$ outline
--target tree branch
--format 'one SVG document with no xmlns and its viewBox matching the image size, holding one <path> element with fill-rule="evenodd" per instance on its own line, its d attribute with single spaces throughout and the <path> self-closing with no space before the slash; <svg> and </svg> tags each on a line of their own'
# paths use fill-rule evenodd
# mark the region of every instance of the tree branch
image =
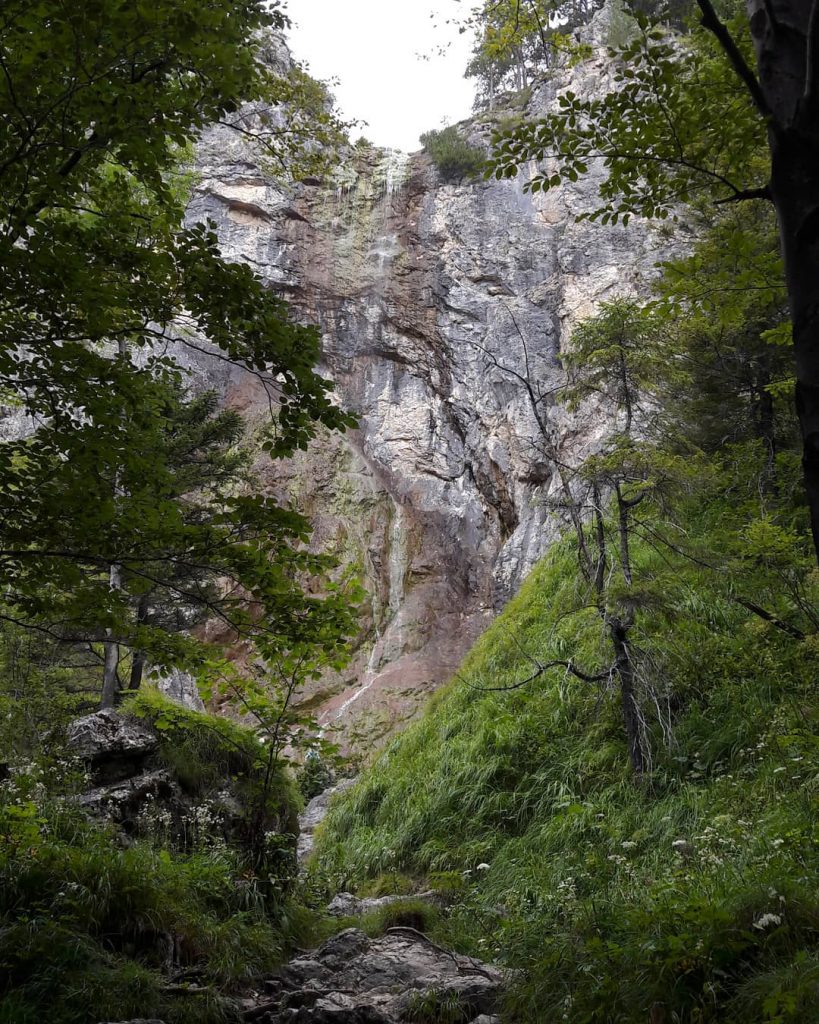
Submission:
<svg viewBox="0 0 819 1024">
<path fill-rule="evenodd" d="M 744 201 L 757 200 L 762 200 L 773 201 L 770 186 L 766 184 L 765 186 L 740 190 L 728 197 L 718 199 L 714 201 L 715 205 L 721 205 Z"/>
<path fill-rule="evenodd" d="M 758 617 L 770 623 L 783 632 L 796 639 L 802 640 L 805 638 L 805 634 L 795 626 L 780 619 L 776 616 L 752 602 L 741 597 L 733 598 L 738 604 Z"/>
<path fill-rule="evenodd" d="M 736 74 L 745 85 L 752 100 L 758 111 L 766 121 L 771 120 L 772 114 L 760 84 L 724 23 L 719 18 L 710 0 L 696 0 L 702 13 L 701 22 L 702 26 L 713 34 L 728 58 Z"/>
<path fill-rule="evenodd" d="M 537 665 L 536 670 L 528 677 L 516 683 L 507 686 L 491 687 L 484 687 L 476 685 L 463 678 L 459 677 L 470 689 L 480 692 L 506 692 L 519 689 L 534 681 L 551 668 L 562 667 L 569 673 L 585 682 L 593 683 L 602 681 L 610 678 L 614 669 L 610 668 L 602 673 L 591 675 L 576 668 L 571 660 L 557 660 L 545 663 L 541 663 L 533 659 Z"/>
</svg>

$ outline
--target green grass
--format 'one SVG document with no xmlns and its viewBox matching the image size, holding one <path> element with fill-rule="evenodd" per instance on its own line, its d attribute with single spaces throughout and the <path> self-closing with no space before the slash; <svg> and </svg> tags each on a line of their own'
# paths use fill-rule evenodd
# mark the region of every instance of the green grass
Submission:
<svg viewBox="0 0 819 1024">
<path fill-rule="evenodd" d="M 227 852 L 175 855 L 142 841 L 123 848 L 113 833 L 84 821 L 74 810 L 28 802 L 0 807 L 0 829 L 3 841 L 0 859 L 0 971 L 3 1008 L 0 1021 L 17 1024 L 38 1020 L 48 1011 L 48 1020 L 63 1024 L 87 1022 L 90 1008 L 101 1020 L 156 1015 L 171 1024 L 193 1020 L 217 1022 L 231 1017 L 230 1005 L 222 997 L 280 960 L 285 940 L 265 911 L 265 901 L 253 882 L 240 882 L 236 863 Z M 191 970 L 202 995 L 166 994 L 167 977 L 164 968 L 173 941 L 178 970 Z"/>
<path fill-rule="evenodd" d="M 298 914 L 290 911 L 293 859 L 289 844 L 271 851 L 264 873 L 253 872 L 241 821 L 227 832 L 217 817 L 211 818 L 213 833 L 204 826 L 181 836 L 139 831 L 131 838 L 86 819 L 71 798 L 87 784 L 69 756 L 51 748 L 27 761 L 13 762 L 11 776 L 0 784 L 0 1024 L 34 1024 L 46 1018 L 53 1024 L 94 1024 L 98 1020 L 158 1017 L 168 1024 L 223 1024 L 240 1019 L 234 995 L 277 965 L 294 942 Z M 180 781 L 194 810 L 208 808 L 220 789 L 231 786 L 236 807 L 250 815 L 260 791 L 267 752 L 252 732 L 235 724 L 174 705 L 149 690 L 131 699 L 126 710 L 151 722 L 161 735 L 159 758 Z M 285 824 L 296 814 L 298 795 L 293 782 L 280 771 L 275 776 L 261 827 Z"/>
<path fill-rule="evenodd" d="M 732 600 L 721 579 L 660 556 L 646 545 L 635 549 L 635 577 L 646 582 L 634 640 L 642 652 L 641 702 L 647 716 L 652 759 L 651 776 L 638 784 L 630 775 L 616 688 L 586 684 L 557 670 L 518 690 L 488 693 L 474 687 L 511 686 L 532 672 L 532 659 L 570 658 L 594 672 L 607 663 L 606 639 L 595 610 L 579 607 L 574 556 L 565 544 L 553 549 L 467 658 L 457 679 L 433 698 L 425 716 L 386 748 L 360 783 L 336 803 L 318 840 L 317 869 L 341 888 L 357 888 L 382 875 L 402 873 L 423 884 L 443 878 L 456 903 L 435 926 L 436 939 L 523 970 L 505 1008 L 507 1019 L 581 1024 L 656 1020 L 672 1024 L 818 1021 L 819 902 L 816 821 L 819 799 L 815 638 L 797 640 L 748 614 Z"/>
</svg>

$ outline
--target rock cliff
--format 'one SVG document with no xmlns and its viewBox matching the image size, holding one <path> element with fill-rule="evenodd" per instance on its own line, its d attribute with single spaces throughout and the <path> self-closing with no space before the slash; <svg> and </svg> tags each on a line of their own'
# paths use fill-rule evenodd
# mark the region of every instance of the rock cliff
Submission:
<svg viewBox="0 0 819 1024">
<path fill-rule="evenodd" d="M 549 501 L 557 488 L 523 377 L 547 392 L 559 379 L 559 360 L 574 323 L 617 294 L 644 293 L 669 242 L 646 225 L 602 226 L 574 220 L 593 200 L 595 177 L 536 196 L 523 190 L 533 168 L 524 168 L 515 180 L 444 183 L 424 151 L 410 155 L 358 145 L 329 178 L 285 186 L 272 175 L 242 136 L 215 126 L 202 141 L 198 157 L 198 181 L 188 217 L 215 220 L 224 252 L 248 263 L 291 302 L 301 318 L 321 325 L 324 373 L 335 381 L 339 402 L 359 415 L 359 427 L 344 437 L 322 437 L 310 452 L 283 466 L 259 463 L 259 475 L 272 492 L 289 495 L 315 522 L 315 543 L 360 566 L 370 599 L 357 656 L 343 678 L 328 677 L 310 697 L 324 727 L 340 727 L 347 748 L 365 750 L 416 711 L 426 695 L 452 673 L 469 646 L 555 538 L 561 526 Z M 598 20 L 594 57 L 535 86 L 523 112 L 529 117 L 545 110 L 565 87 L 581 94 L 602 88 L 610 74 L 603 47 L 607 23 Z M 542 403 L 553 442 L 568 461 L 578 458 L 601 433 L 600 415 L 589 409 L 574 418 L 548 397 Z M 249 375 L 204 362 L 195 369 L 217 383 L 228 402 L 252 414 L 266 404 Z M 460 126 L 475 145 L 487 147 L 492 119 L 488 114 Z"/>
</svg>

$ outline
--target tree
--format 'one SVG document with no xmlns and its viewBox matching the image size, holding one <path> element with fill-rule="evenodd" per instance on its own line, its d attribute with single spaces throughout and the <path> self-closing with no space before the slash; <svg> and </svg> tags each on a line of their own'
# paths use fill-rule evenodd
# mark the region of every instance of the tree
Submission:
<svg viewBox="0 0 819 1024">
<path fill-rule="evenodd" d="M 598 315 L 578 325 L 560 358 L 567 375 L 558 385 L 547 389 L 538 378 L 524 337 L 518 332 L 522 353 L 520 370 L 485 351 L 490 366 L 522 385 L 538 429 L 537 455 L 551 465 L 558 485 L 554 509 L 569 520 L 576 540 L 581 583 L 581 604 L 597 611 L 608 639 L 609 665 L 599 670 L 581 669 L 573 658 L 541 662 L 533 657 L 534 673 L 523 682 L 528 684 L 548 670 L 560 667 L 585 683 L 618 680 L 622 718 L 632 772 L 639 778 L 649 769 L 651 757 L 640 689 L 654 691 L 647 663 L 632 640 L 640 605 L 652 599 L 650 581 L 636 580 L 631 553 L 634 526 L 631 515 L 638 506 L 662 503 L 664 496 L 687 471 L 684 459 L 671 449 L 657 423 L 661 406 L 657 394 L 659 370 L 668 360 L 669 349 L 657 314 L 626 299 L 602 305 Z M 562 400 L 571 411 L 584 407 L 587 421 L 593 417 L 605 421 L 606 430 L 591 452 L 578 461 L 568 459 L 549 421 L 548 404 Z M 615 511 L 614 534 L 616 541 L 612 546 L 609 506 L 612 499 Z"/>
<path fill-rule="evenodd" d="M 173 502 L 181 508 L 184 520 L 193 527 L 208 527 L 227 497 L 244 485 L 251 454 L 247 447 L 242 447 L 246 426 L 235 410 L 219 410 L 217 395 L 212 390 L 188 399 L 179 388 L 169 394 L 157 439 L 162 447 L 156 458 L 170 470 L 161 492 L 156 494 L 153 504 L 158 509 L 165 502 Z M 128 593 L 136 628 L 150 626 L 171 633 L 189 630 L 211 609 L 220 607 L 220 589 L 214 566 L 207 564 L 191 564 L 185 553 L 165 550 L 161 561 L 151 567 L 152 581 L 140 575 L 123 581 L 124 590 Z M 145 668 L 146 651 L 133 649 L 127 689 L 139 690 Z"/>
<path fill-rule="evenodd" d="M 329 563 L 305 550 L 308 528 L 302 517 L 257 495 L 224 492 L 204 517 L 191 516 L 190 492 L 180 490 L 179 466 L 167 444 L 174 416 L 183 412 L 180 370 L 163 349 L 169 340 L 198 350 L 207 341 L 214 356 L 247 369 L 270 396 L 272 423 L 263 447 L 276 457 L 307 445 L 317 423 L 338 430 L 353 420 L 332 402 L 329 384 L 314 371 L 319 354 L 319 331 L 293 322 L 286 305 L 247 267 L 223 259 L 212 225 L 183 226 L 186 183 L 180 163 L 204 126 L 218 120 L 251 137 L 267 157 L 292 171 L 322 165 L 341 131 L 322 90 L 295 67 L 269 60 L 267 34 L 287 22 L 278 7 L 258 0 L 218 0 L 205 6 L 188 0 L 135 4 L 96 0 L 74 7 L 59 0 L 9 1 L 0 14 L 0 389 L 28 420 L 25 435 L 0 444 L 0 564 L 4 578 L 4 616 L 67 641 L 73 637 L 103 641 L 110 656 L 106 700 L 110 700 L 118 643 L 149 652 L 156 663 L 203 662 L 202 646 L 158 622 L 134 622 L 132 596 L 154 589 L 171 608 L 189 603 L 221 616 L 230 637 L 251 639 L 263 657 L 278 657 L 291 644 L 325 643 L 336 651 L 347 620 L 341 596 L 306 596 L 302 580 L 325 573 Z M 210 600 L 218 578 L 219 601 Z"/>
<path fill-rule="evenodd" d="M 567 30 L 586 22 L 595 9 L 597 3 L 584 0 L 569 0 L 563 3 L 552 0 L 486 0 L 481 6 L 472 8 L 469 16 L 459 23 L 461 32 L 470 31 L 474 37 L 473 53 L 465 72 L 465 77 L 475 79 L 480 94 L 484 94 L 492 110 L 497 92 L 504 89 L 526 89 L 533 69 L 552 67 L 559 54 L 573 50 Z"/>
<path fill-rule="evenodd" d="M 585 173 L 591 161 L 602 161 L 607 173 L 599 188 L 602 205 L 588 214 L 612 222 L 638 214 L 650 217 L 676 215 L 682 205 L 704 191 L 718 202 L 771 201 L 776 209 L 793 332 L 796 373 L 796 406 L 803 442 L 803 468 L 815 551 L 819 559 L 819 228 L 819 163 L 817 157 L 819 106 L 816 61 L 819 19 L 808 0 L 751 0 L 746 12 L 723 21 L 709 0 L 696 0 L 701 25 L 683 40 L 673 39 L 644 15 L 637 15 L 635 39 L 616 53 L 616 92 L 589 101 L 566 91 L 560 98 L 560 110 L 537 124 L 524 125 L 498 142 L 494 168 L 499 176 L 515 174 L 525 159 L 550 160 L 550 168 L 535 177 L 529 187 L 545 190 Z M 757 73 L 752 70 L 754 48 Z"/>
</svg>

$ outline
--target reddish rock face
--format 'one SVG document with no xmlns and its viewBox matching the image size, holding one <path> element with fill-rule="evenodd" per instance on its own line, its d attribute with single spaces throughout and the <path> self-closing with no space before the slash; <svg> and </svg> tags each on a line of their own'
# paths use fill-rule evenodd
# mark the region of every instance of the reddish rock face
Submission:
<svg viewBox="0 0 819 1024">
<path fill-rule="evenodd" d="M 292 303 L 301 319 L 320 324 L 324 349 L 322 371 L 334 380 L 340 404 L 358 413 L 360 426 L 343 437 L 324 436 L 287 464 L 258 460 L 259 483 L 270 493 L 293 500 L 315 523 L 313 544 L 358 567 L 368 593 L 356 655 L 343 675 L 329 674 L 304 695 L 324 729 L 337 735 L 345 749 L 363 756 L 419 710 L 429 693 L 453 674 L 467 649 L 559 533 L 553 472 L 522 376 L 546 393 L 560 380 L 559 356 L 577 319 L 590 314 L 601 300 L 646 289 L 657 260 L 669 254 L 646 229 L 574 222 L 593 180 L 534 196 L 523 191 L 524 180 L 442 184 L 427 157 L 356 147 L 331 179 L 288 187 L 266 176 L 245 140 L 215 127 L 203 139 L 198 158 L 199 184 L 189 207 L 190 220 L 214 219 L 226 254 L 249 263 Z M 586 456 L 605 426 L 594 408 L 573 415 L 546 399 L 541 406 L 553 444 L 566 462 Z M 226 402 L 259 419 L 268 406 L 251 376 L 204 359 L 190 365 L 194 376 L 220 388 Z M 602 54 L 599 64 L 566 71 L 565 81 L 536 89 L 531 104 L 542 111 L 564 86 L 586 95 L 606 77 Z M 489 128 L 476 122 L 461 127 L 476 145 L 485 145 Z"/>
</svg>

